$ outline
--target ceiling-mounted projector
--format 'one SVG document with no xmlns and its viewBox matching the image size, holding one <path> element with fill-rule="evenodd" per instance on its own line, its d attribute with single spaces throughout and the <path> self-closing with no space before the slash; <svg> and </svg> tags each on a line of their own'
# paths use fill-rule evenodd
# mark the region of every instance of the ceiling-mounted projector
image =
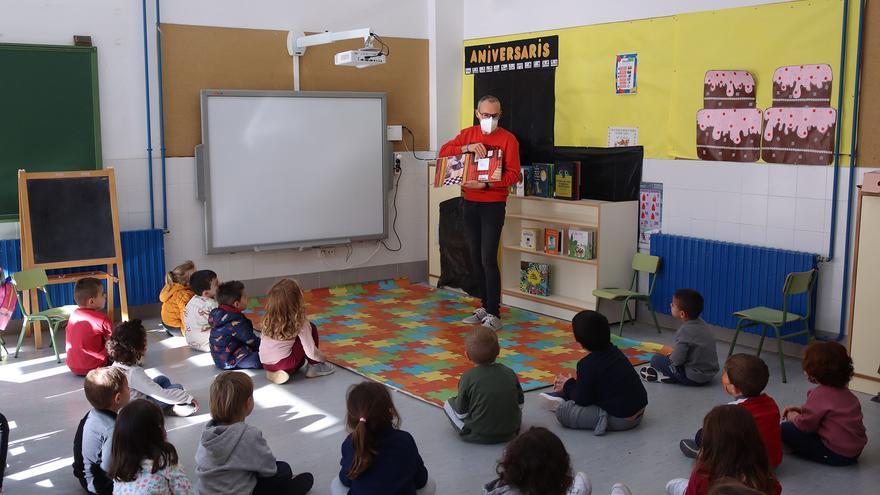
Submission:
<svg viewBox="0 0 880 495">
<path fill-rule="evenodd" d="M 384 64 L 386 60 L 385 55 L 380 49 L 371 48 L 366 48 L 341 52 L 335 54 L 334 61 L 336 66 L 352 66 L 360 69 L 376 65 Z"/>
<path fill-rule="evenodd" d="M 292 56 L 304 56 L 307 47 L 353 38 L 364 38 L 364 48 L 336 53 L 334 59 L 335 65 L 362 68 L 384 64 L 390 51 L 389 47 L 384 43 L 380 37 L 367 28 L 339 32 L 326 32 L 305 36 L 299 31 L 292 30 L 288 33 L 287 42 L 288 53 Z M 380 44 L 382 48 L 375 48 L 373 44 L 374 40 Z"/>
</svg>

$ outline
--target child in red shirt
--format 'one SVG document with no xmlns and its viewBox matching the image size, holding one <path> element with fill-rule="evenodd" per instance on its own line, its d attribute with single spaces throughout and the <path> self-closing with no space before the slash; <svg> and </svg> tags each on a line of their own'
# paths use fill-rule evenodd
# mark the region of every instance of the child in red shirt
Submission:
<svg viewBox="0 0 880 495">
<path fill-rule="evenodd" d="M 77 281 L 74 288 L 74 298 L 78 306 L 69 319 L 66 328 L 66 361 L 69 368 L 76 375 L 85 376 L 90 370 L 109 365 L 106 344 L 112 333 L 112 324 L 107 315 L 102 310 L 106 302 L 106 297 L 102 281 L 95 278 L 84 278 Z"/>
<path fill-rule="evenodd" d="M 726 360 L 722 381 L 725 391 L 737 399 L 729 404 L 742 406 L 753 416 L 766 449 L 771 467 L 776 468 L 782 461 L 782 445 L 779 408 L 773 398 L 763 392 L 769 380 L 769 371 L 765 362 L 756 356 L 745 354 L 735 354 Z M 680 448 L 687 457 L 696 458 L 701 445 L 702 429 L 696 433 L 695 440 L 685 439 L 680 441 Z"/>
<path fill-rule="evenodd" d="M 783 412 L 785 421 L 781 426 L 783 442 L 792 449 L 795 455 L 830 466 L 844 466 L 856 463 L 867 442 L 866 432 L 859 400 L 847 387 L 854 373 L 853 363 L 845 347 L 835 342 L 815 342 L 806 349 L 802 363 L 802 367 L 809 381 L 819 385 L 807 392 L 807 401 L 801 406 L 786 406 Z"/>
</svg>

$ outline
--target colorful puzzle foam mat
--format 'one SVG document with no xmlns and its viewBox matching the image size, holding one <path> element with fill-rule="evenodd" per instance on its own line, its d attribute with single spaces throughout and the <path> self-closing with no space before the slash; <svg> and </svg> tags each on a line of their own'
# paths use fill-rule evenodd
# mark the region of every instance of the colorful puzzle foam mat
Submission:
<svg viewBox="0 0 880 495">
<path fill-rule="evenodd" d="M 419 399 L 437 406 L 456 394 L 459 376 L 473 366 L 464 355 L 464 339 L 470 327 L 460 321 L 480 305 L 478 300 L 456 292 L 410 283 L 406 278 L 365 284 L 357 284 L 306 291 L 309 319 L 318 326 L 321 347 L 333 363 Z M 558 373 L 574 373 L 577 361 L 585 354 L 572 337 L 569 322 L 505 306 L 502 310 L 503 329 L 498 333 L 501 349 L 498 360 L 516 371 L 525 391 L 548 387 Z M 671 348 L 659 344 L 632 340 L 612 335 L 613 342 L 625 353 L 634 365 L 647 362 L 653 353 L 671 353 Z M 246 312 L 258 328 L 264 311 L 264 298 L 253 297 Z"/>
</svg>

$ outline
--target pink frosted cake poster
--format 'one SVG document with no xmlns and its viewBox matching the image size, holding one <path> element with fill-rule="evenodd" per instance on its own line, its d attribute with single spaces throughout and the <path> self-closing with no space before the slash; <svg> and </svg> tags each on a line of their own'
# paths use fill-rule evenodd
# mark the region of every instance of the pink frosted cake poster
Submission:
<svg viewBox="0 0 880 495">
<path fill-rule="evenodd" d="M 762 157 L 765 162 L 793 164 L 828 165 L 832 163 L 837 113 L 833 107 L 776 107 L 765 110 L 764 115 Z"/>
<path fill-rule="evenodd" d="M 754 108 L 756 104 L 755 94 L 756 86 L 752 74 L 743 70 L 711 70 L 706 72 L 704 79 L 704 108 L 708 109 L 727 108 Z"/>
<path fill-rule="evenodd" d="M 832 68 L 826 64 L 813 64 L 811 65 L 787 66 L 778 68 L 775 72 L 773 78 L 773 107 L 817 107 L 830 106 L 832 87 Z"/>
<path fill-rule="evenodd" d="M 753 108 L 730 109 L 702 109 L 697 112 L 697 154 L 699 159 L 706 160 L 742 162 L 756 162 L 760 156 L 761 134 L 761 110 Z"/>
</svg>

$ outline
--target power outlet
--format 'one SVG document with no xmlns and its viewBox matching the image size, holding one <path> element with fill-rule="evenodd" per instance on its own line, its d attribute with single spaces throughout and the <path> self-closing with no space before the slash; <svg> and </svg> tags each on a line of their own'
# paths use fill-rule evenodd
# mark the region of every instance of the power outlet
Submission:
<svg viewBox="0 0 880 495">
<path fill-rule="evenodd" d="M 319 249 L 318 254 L 319 258 L 327 258 L 335 256 L 336 252 L 335 248 L 333 247 L 324 247 Z"/>
</svg>

